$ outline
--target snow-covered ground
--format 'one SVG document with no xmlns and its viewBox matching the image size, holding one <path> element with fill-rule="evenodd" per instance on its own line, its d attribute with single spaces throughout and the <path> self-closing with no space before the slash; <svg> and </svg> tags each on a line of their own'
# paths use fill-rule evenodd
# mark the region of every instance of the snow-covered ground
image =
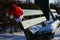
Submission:
<svg viewBox="0 0 60 40">
<path fill-rule="evenodd" d="M 20 32 L 12 34 L 7 33 L 5 34 L 0 34 L 0 40 L 26 40 L 26 38 L 23 31 L 21 29 Z M 60 40 L 60 27 L 56 30 L 54 38 L 51 40 Z M 33 33 L 34 33 L 41 28 L 42 28 L 42 26 L 38 24 L 39 25 L 36 25 L 30 28 Z"/>
<path fill-rule="evenodd" d="M 0 34 L 0 40 L 26 40 L 26 38 L 23 31 L 20 30 L 20 32 L 12 34 L 7 34 L 9 33 L 4 34 Z M 30 28 L 33 33 L 34 33 L 42 27 L 41 25 L 36 25 Z"/>
<path fill-rule="evenodd" d="M 51 40 L 60 40 L 60 26 L 55 32 L 54 38 Z"/>
<path fill-rule="evenodd" d="M 20 33 L 8 34 L 0 34 L 0 40 L 26 40 L 26 38 L 23 32 L 22 34 L 20 31 Z"/>
</svg>

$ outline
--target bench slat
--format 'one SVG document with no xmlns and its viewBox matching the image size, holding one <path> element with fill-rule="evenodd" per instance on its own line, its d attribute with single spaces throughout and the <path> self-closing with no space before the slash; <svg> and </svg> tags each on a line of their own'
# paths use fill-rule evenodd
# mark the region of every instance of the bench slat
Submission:
<svg viewBox="0 0 60 40">
<path fill-rule="evenodd" d="M 28 9 L 30 10 L 24 9 L 23 8 L 24 14 L 24 16 L 28 16 L 37 15 L 42 15 L 44 13 L 40 10 L 32 10 Z"/>
<path fill-rule="evenodd" d="M 54 13 L 56 13 L 56 10 L 54 9 L 49 9 Z"/>
<path fill-rule="evenodd" d="M 54 17 L 56 17 L 56 15 L 58 15 L 55 9 L 50 9 Z"/>
<path fill-rule="evenodd" d="M 46 21 L 46 20 L 45 16 L 41 17 L 40 17 L 28 20 L 24 21 L 21 22 L 24 28 L 25 29 L 26 29 L 32 26 L 42 22 L 45 21 Z"/>
</svg>

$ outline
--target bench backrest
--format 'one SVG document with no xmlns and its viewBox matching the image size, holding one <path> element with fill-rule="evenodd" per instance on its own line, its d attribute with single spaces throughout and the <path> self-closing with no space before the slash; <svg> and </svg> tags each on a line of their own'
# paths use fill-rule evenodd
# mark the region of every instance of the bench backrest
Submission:
<svg viewBox="0 0 60 40">
<path fill-rule="evenodd" d="M 43 15 L 43 12 L 40 10 L 24 10 L 25 13 L 24 16 L 34 16 L 37 18 L 35 18 L 29 19 L 21 22 L 24 28 L 25 29 L 26 29 L 32 26 L 42 22 L 45 21 L 46 21 L 46 20 L 45 16 L 43 16 L 39 17 L 41 16 L 37 17 L 36 16 L 39 15 Z"/>
<path fill-rule="evenodd" d="M 23 9 L 24 13 L 24 16 L 28 16 L 37 15 L 42 15 L 43 14 L 41 10 L 28 10 L 30 9 L 26 10 L 28 9 Z"/>
</svg>

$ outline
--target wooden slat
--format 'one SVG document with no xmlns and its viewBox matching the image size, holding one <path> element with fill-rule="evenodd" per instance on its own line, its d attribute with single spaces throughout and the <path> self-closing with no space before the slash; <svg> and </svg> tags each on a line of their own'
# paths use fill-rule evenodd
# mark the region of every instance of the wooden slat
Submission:
<svg viewBox="0 0 60 40">
<path fill-rule="evenodd" d="M 56 10 L 55 9 L 51 9 L 50 8 L 51 12 L 56 13 Z"/>
<path fill-rule="evenodd" d="M 31 20 L 22 21 L 22 26 L 23 24 L 24 29 L 26 29 L 32 26 L 42 22 L 47 20 L 46 19 L 45 17 L 37 17 L 39 18 L 29 19 Z"/>
<path fill-rule="evenodd" d="M 56 17 L 56 15 L 58 15 L 55 9 L 50 9 L 54 17 Z"/>
<path fill-rule="evenodd" d="M 24 14 L 24 16 L 29 16 L 36 15 L 40 15 L 44 13 L 40 10 L 32 10 L 28 9 L 30 10 L 24 9 L 23 8 Z"/>
</svg>

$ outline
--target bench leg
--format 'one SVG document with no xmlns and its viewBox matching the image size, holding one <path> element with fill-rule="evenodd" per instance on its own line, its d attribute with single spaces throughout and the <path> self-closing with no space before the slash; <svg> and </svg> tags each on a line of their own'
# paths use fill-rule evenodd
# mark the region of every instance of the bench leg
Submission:
<svg viewBox="0 0 60 40">
<path fill-rule="evenodd" d="M 18 27 L 14 26 L 14 32 L 17 32 L 17 28 Z"/>
<path fill-rule="evenodd" d="M 12 31 L 12 26 L 10 26 L 10 34 L 14 33 Z"/>
</svg>

